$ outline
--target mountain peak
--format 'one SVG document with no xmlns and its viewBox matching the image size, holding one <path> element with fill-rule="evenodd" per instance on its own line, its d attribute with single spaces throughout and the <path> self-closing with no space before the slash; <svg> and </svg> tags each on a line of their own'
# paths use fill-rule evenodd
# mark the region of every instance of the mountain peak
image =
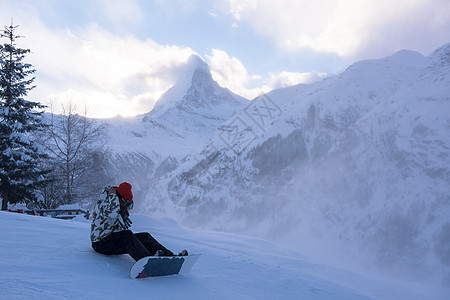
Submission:
<svg viewBox="0 0 450 300">
<path fill-rule="evenodd" d="M 202 60 L 199 56 L 193 54 L 190 56 L 182 70 L 182 74 L 178 79 L 174 86 L 175 87 L 182 88 L 186 90 L 194 83 L 195 77 L 201 75 L 211 80 L 212 78 L 208 64 Z"/>
<path fill-rule="evenodd" d="M 209 79 L 212 81 L 212 78 L 209 67 L 199 56 L 192 54 L 189 58 L 184 66 L 181 70 L 181 74 L 174 85 L 165 92 L 156 103 L 154 109 L 149 113 L 154 114 L 161 114 L 170 107 L 174 106 L 177 102 L 183 98 L 194 83 L 199 81 L 200 76 L 202 81 Z"/>
<path fill-rule="evenodd" d="M 186 67 L 187 71 L 185 73 L 185 77 L 179 79 L 178 83 L 183 85 L 186 84 L 189 86 L 199 86 L 206 83 L 213 83 L 214 81 L 211 74 L 210 69 L 207 63 L 202 60 L 199 56 L 195 55 L 191 55 L 187 62 Z"/>
<path fill-rule="evenodd" d="M 208 64 L 204 61 L 198 55 L 192 54 L 189 58 L 186 65 L 187 65 L 187 69 L 190 69 L 195 71 L 198 70 L 209 72 L 210 72 L 210 70 Z"/>
<path fill-rule="evenodd" d="M 436 65 L 446 66 L 450 65 L 450 43 L 447 43 L 440 47 L 435 50 L 429 57 L 434 63 Z"/>
<path fill-rule="evenodd" d="M 246 103 L 246 99 L 232 93 L 228 90 L 219 86 L 219 85 L 212 77 L 208 64 L 196 55 L 191 55 L 181 70 L 181 74 L 174 86 L 167 90 L 156 103 L 154 109 L 144 116 L 143 123 L 152 119 L 167 123 L 172 125 L 183 123 L 184 128 L 189 123 L 195 127 L 215 128 L 230 117 L 234 111 Z"/>
<path fill-rule="evenodd" d="M 413 67 L 414 66 L 425 66 L 428 62 L 428 60 L 420 53 L 416 51 L 405 50 L 401 50 L 388 57 L 385 60 L 398 65 L 409 66 Z"/>
</svg>

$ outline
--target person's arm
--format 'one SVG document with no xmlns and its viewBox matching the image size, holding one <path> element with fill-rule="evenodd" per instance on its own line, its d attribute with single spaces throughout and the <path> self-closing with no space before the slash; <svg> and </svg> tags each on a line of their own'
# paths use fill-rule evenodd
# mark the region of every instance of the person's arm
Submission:
<svg viewBox="0 0 450 300">
<path fill-rule="evenodd" d="M 118 219 L 120 212 L 120 203 L 117 195 L 116 194 L 115 188 L 110 188 L 107 193 L 107 195 L 100 208 L 100 214 L 101 214 L 103 218 L 108 218 L 114 220 Z"/>
<path fill-rule="evenodd" d="M 122 207 L 118 196 L 116 192 L 116 188 L 110 188 L 107 193 L 107 199 L 110 204 L 106 212 L 108 218 L 112 219 L 115 225 L 119 226 L 125 230 L 130 228 L 132 223 L 128 216 L 129 215 L 126 207 Z"/>
<path fill-rule="evenodd" d="M 113 232 L 122 229 L 123 227 L 119 221 L 120 217 L 120 206 L 118 198 L 112 190 L 108 188 L 105 188 L 106 196 L 98 201 L 94 208 L 93 215 L 93 220 L 91 226 L 91 233 L 90 238 L 93 243 L 99 241 Z"/>
</svg>

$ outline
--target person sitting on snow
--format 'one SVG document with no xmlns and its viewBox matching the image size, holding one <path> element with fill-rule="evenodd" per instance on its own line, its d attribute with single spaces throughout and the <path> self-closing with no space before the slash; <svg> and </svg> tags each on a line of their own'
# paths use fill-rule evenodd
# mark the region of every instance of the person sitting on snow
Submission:
<svg viewBox="0 0 450 300">
<path fill-rule="evenodd" d="M 133 208 L 133 197 L 131 184 L 124 182 L 117 187 L 109 186 L 104 188 L 104 193 L 106 193 L 106 197 L 99 200 L 94 207 L 93 218 L 90 237 L 92 243 L 92 247 L 96 252 L 107 255 L 128 254 L 136 261 L 147 256 L 174 256 L 174 253 L 169 250 L 162 245 L 147 232 L 139 233 L 134 233 L 129 229 L 132 223 L 130 219 L 128 210 Z M 187 251 L 183 250 L 178 256 L 184 256 L 188 255 Z"/>
</svg>

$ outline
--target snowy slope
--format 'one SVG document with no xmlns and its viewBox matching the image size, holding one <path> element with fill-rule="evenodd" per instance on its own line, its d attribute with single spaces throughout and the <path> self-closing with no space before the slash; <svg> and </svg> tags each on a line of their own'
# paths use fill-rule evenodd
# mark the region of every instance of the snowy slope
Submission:
<svg viewBox="0 0 450 300">
<path fill-rule="evenodd" d="M 403 282 L 386 282 L 369 278 L 340 269 L 314 264 L 299 254 L 262 240 L 230 234 L 194 231 L 181 227 L 169 219 L 157 219 L 141 215 L 132 215 L 134 231 L 149 231 L 167 247 L 176 251 L 186 248 L 203 255 L 189 275 L 135 280 L 129 279 L 129 270 L 133 261 L 128 255 L 114 256 L 104 256 L 96 253 L 90 248 L 89 233 L 89 223 L 62 220 L 0 212 L 0 241 L 0 299 L 153 299 L 334 299 L 445 299 L 450 290 L 430 286 L 408 285 Z"/>
<path fill-rule="evenodd" d="M 191 227 L 205 227 L 221 231 L 242 232 L 278 241 L 329 261 L 356 260 L 370 268 L 381 268 L 392 276 L 402 276 L 450 285 L 450 222 L 450 134 L 450 44 L 446 44 L 427 57 L 412 51 L 402 51 L 383 59 L 362 61 L 354 64 L 341 74 L 310 85 L 301 85 L 273 91 L 256 99 L 217 129 L 216 134 L 199 153 L 191 156 L 166 176 L 151 182 L 153 192 L 139 208 L 143 213 L 168 215 Z"/>
</svg>

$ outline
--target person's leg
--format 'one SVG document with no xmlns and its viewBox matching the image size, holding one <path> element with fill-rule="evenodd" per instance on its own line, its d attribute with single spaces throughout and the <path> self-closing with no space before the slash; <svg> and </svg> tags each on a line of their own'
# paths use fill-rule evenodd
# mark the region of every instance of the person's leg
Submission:
<svg viewBox="0 0 450 300">
<path fill-rule="evenodd" d="M 136 261 L 144 257 L 153 255 L 147 249 L 132 232 L 131 230 L 126 230 L 124 231 L 116 232 L 112 233 L 100 241 L 92 244 L 92 246 L 96 252 L 103 254 L 110 255 L 124 254 L 128 253 Z"/>
<path fill-rule="evenodd" d="M 157 252 L 155 251 L 161 250 L 164 252 L 164 256 L 175 256 L 174 253 L 169 250 L 162 245 L 148 233 L 146 232 L 142 232 L 144 233 L 136 233 L 135 235 L 139 240 L 152 255 Z"/>
</svg>

